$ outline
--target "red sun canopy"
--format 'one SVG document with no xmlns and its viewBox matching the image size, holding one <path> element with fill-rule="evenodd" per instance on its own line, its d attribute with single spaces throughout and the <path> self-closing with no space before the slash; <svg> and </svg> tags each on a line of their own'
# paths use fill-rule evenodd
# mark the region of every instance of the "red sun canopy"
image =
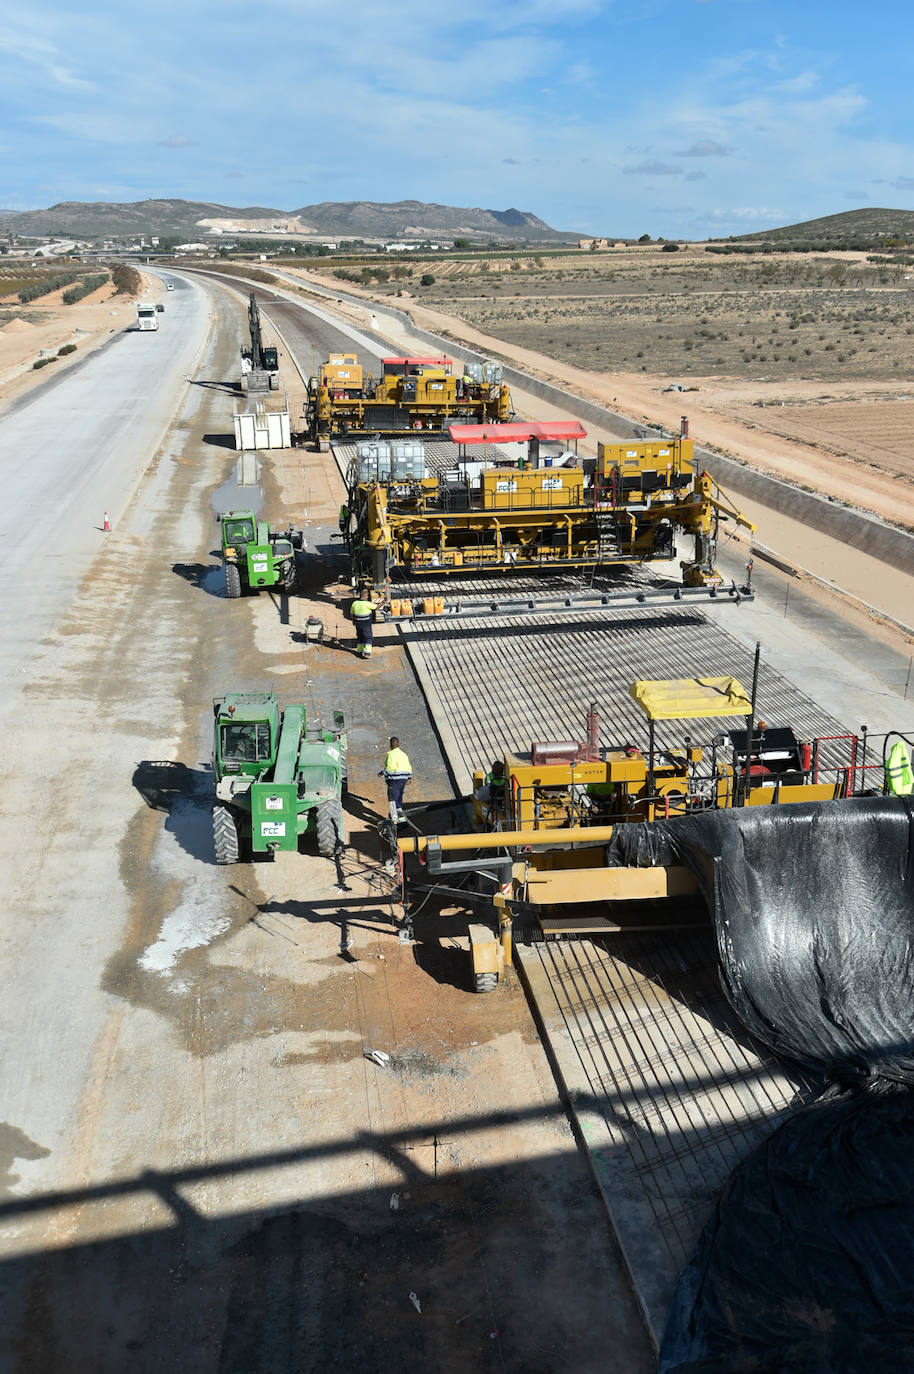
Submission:
<svg viewBox="0 0 914 1374">
<path fill-rule="evenodd" d="M 556 421 L 551 422 L 512 423 L 473 425 L 449 425 L 448 431 L 452 441 L 459 444 L 500 443 L 512 443 L 528 441 L 532 438 L 561 441 L 585 438 L 587 432 L 578 421 Z"/>
</svg>

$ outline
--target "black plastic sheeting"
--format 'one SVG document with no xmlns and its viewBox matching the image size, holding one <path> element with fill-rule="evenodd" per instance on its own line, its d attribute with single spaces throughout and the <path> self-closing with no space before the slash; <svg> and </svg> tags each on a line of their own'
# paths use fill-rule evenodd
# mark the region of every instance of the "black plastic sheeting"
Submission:
<svg viewBox="0 0 914 1374">
<path fill-rule="evenodd" d="M 906 799 L 881 797 L 714 811 L 647 825 L 617 827 L 610 850 L 610 862 L 627 864 L 683 863 L 695 871 L 715 923 L 724 991 L 746 1027 L 781 1056 L 846 1082 L 878 1076 L 914 1083 L 914 865 L 911 803 Z"/>
<path fill-rule="evenodd" d="M 737 1169 L 729 1182 L 693 1259 L 679 1277 L 660 1354 L 660 1374 L 796 1374 L 885 1374 L 914 1370 L 914 1094 L 903 1088 L 885 1096 L 870 1091 L 856 1093 L 853 1099 L 813 1104 L 785 1123 Z"/>
<path fill-rule="evenodd" d="M 722 1374 L 734 1371 L 802 1371 L 806 1374 L 914 1369 L 914 1089 L 914 815 L 908 798 L 862 798 L 843 801 L 720 811 L 616 830 L 608 857 L 615 864 L 683 863 L 695 871 L 715 923 L 723 987 L 746 1028 L 778 1054 L 832 1080 L 828 1095 L 784 1123 L 733 1175 L 695 1256 L 680 1277 L 660 1355 L 660 1374 Z"/>
</svg>

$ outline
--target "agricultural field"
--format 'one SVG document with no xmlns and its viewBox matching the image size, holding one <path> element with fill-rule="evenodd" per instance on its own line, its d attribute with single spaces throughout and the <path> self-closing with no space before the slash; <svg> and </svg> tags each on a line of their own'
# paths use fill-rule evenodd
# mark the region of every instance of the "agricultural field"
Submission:
<svg viewBox="0 0 914 1374">
<path fill-rule="evenodd" d="M 0 263 L 0 306 L 23 305 L 37 302 L 41 305 L 73 304 L 91 294 L 110 281 L 112 275 L 106 270 L 100 271 L 73 261 L 58 260 L 46 265 L 33 266 L 29 263 Z"/>
</svg>

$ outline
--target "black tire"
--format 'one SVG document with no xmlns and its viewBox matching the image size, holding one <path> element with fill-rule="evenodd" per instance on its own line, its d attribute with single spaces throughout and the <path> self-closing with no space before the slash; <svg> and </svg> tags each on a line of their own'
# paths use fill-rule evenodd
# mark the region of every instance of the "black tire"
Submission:
<svg viewBox="0 0 914 1374">
<path fill-rule="evenodd" d="M 497 972 L 486 972 L 473 974 L 473 990 L 477 993 L 484 993 L 493 991 L 497 987 L 498 977 Z"/>
<path fill-rule="evenodd" d="M 212 819 L 215 860 L 218 865 L 226 865 L 238 862 L 240 855 L 240 847 L 238 830 L 235 818 L 231 810 L 223 806 L 214 806 L 212 814 Z"/>
<path fill-rule="evenodd" d="M 294 592 L 297 585 L 297 565 L 294 558 L 288 561 L 283 570 L 283 575 L 282 582 L 284 590 L 288 593 Z"/>
<path fill-rule="evenodd" d="M 242 587 L 240 570 L 236 564 L 226 562 L 224 566 L 225 589 L 227 597 L 231 599 L 239 598 L 242 593 Z"/>
<path fill-rule="evenodd" d="M 324 857 L 333 857 L 338 845 L 345 845 L 345 823 L 341 804 L 337 801 L 323 803 L 317 807 L 316 822 L 317 846 L 319 854 Z"/>
</svg>

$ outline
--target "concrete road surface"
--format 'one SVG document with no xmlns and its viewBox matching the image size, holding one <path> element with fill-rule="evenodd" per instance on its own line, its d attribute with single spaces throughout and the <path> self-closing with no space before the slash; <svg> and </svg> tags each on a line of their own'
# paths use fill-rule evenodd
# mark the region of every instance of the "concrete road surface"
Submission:
<svg viewBox="0 0 914 1374">
<path fill-rule="evenodd" d="M 72 603 L 82 577 L 103 544 L 105 511 L 115 528 L 152 456 L 161 444 L 186 388 L 184 380 L 195 367 L 210 328 L 209 298 L 197 284 L 183 282 L 168 294 L 157 331 L 140 332 L 133 327 L 114 336 L 111 342 L 57 378 L 52 378 L 10 406 L 3 418 L 0 459 L 3 498 L 0 519 L 0 583 L 4 592 L 0 609 L 0 654 L 8 669 L 0 681 L 0 711 L 8 709 L 14 694 L 30 677 L 44 637 Z"/>
<path fill-rule="evenodd" d="M 211 501 L 235 469 L 231 435 L 244 302 L 199 284 L 167 295 L 159 333 L 127 335 L 4 421 L 4 589 L 0 857 L 5 913 L 0 932 L 0 1371 L 4 1374 L 255 1374 L 318 1370 L 553 1371 L 647 1373 L 652 1352 L 588 1171 L 578 1151 L 524 999 L 513 977 L 486 999 L 469 993 L 458 919 L 420 914 L 415 945 L 398 942 L 374 822 L 383 804 L 376 772 L 392 729 L 407 743 L 417 773 L 411 801 L 449 797 L 450 782 L 423 699 L 395 644 L 379 644 L 369 665 L 351 655 L 348 626 L 326 588 L 342 565 L 332 535 L 342 492 L 329 456 L 296 451 L 263 458 L 263 513 L 278 525 L 305 523 L 311 553 L 301 594 L 225 599 Z M 270 689 L 317 712 L 340 704 L 350 725 L 350 844 L 337 866 L 309 851 L 227 869 L 214 866 L 210 826 L 212 697 L 232 688 Z M 323 617 L 330 643 L 305 644 L 307 615 Z M 363 1057 L 377 1047 L 391 1056 L 382 1066 Z M 115 528 L 99 531 L 107 507 Z"/>
</svg>

